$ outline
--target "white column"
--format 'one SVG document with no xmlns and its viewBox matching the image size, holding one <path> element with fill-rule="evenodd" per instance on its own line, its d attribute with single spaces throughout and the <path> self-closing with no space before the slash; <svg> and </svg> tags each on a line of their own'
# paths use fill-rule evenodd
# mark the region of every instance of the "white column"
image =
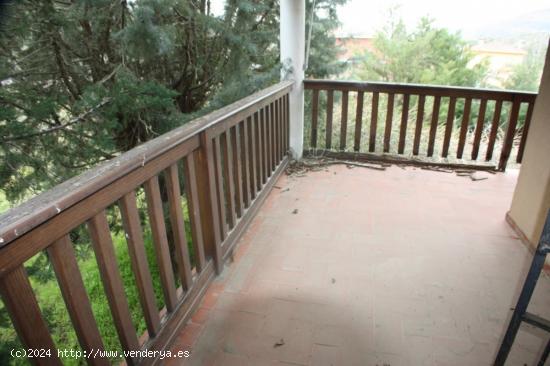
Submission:
<svg viewBox="0 0 550 366">
<path fill-rule="evenodd" d="M 294 86 L 289 96 L 290 138 L 290 146 L 292 154 L 295 159 L 301 159 L 303 151 L 304 117 L 304 90 L 303 83 L 304 75 L 305 41 L 305 0 L 280 0 L 280 55 L 283 68 L 281 75 L 281 79 L 291 79 L 295 81 Z"/>
</svg>

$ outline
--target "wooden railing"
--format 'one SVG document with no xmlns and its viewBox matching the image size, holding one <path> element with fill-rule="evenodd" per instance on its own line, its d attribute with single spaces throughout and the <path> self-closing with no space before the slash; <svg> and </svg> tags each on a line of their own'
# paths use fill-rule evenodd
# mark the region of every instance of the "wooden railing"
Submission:
<svg viewBox="0 0 550 366">
<path fill-rule="evenodd" d="M 492 161 L 496 144 L 501 145 L 498 160 L 498 170 L 504 170 L 511 155 L 513 147 L 517 146 L 516 162 L 521 162 L 535 100 L 535 93 L 424 85 L 320 80 L 305 80 L 304 85 L 306 90 L 311 90 L 311 117 L 308 142 L 310 148 L 343 151 L 353 148 L 354 154 L 349 153 L 349 158 L 361 153 L 391 153 L 399 155 L 422 156 L 434 162 L 436 152 L 448 162 L 451 157 L 475 162 L 484 159 L 479 156 L 481 144 L 486 145 L 484 161 Z M 355 121 L 352 132 L 348 125 L 348 110 L 352 95 L 355 106 Z M 326 106 L 324 121 L 319 121 L 321 95 Z M 336 95 L 340 98 L 340 118 L 334 119 Z M 524 113 L 523 128 L 517 128 L 521 109 Z M 465 153 L 465 147 L 472 147 L 468 157 Z M 490 106 L 494 111 L 490 117 L 487 112 Z M 501 137 L 498 132 L 503 126 L 505 131 Z M 370 113 L 370 127 L 366 117 Z M 318 144 L 323 137 L 324 143 Z M 502 124 L 503 114 L 506 119 Z M 448 110 L 445 116 L 444 107 Z"/>
<path fill-rule="evenodd" d="M 29 359 L 36 364 L 60 365 L 61 361 L 23 264 L 39 252 L 46 250 L 82 350 L 100 350 L 104 347 L 81 275 L 69 233 L 81 224 L 86 224 L 111 312 L 121 345 L 124 350 L 164 350 L 184 323 L 216 272 L 220 272 L 235 243 L 256 212 L 277 178 L 288 163 L 289 97 L 292 81 L 280 83 L 146 143 L 11 210 L 0 217 L 0 290 L 2 298 L 21 341 L 29 349 L 51 350 L 51 357 Z M 140 302 L 148 333 L 147 341 L 141 345 L 130 315 L 128 302 L 116 259 L 106 210 L 115 205 L 119 207 Z M 144 187 L 148 216 L 166 307 L 162 313 L 155 301 L 149 265 L 145 254 L 142 224 L 135 192 Z M 191 267 L 182 211 L 182 199 L 186 199 L 189 207 L 195 268 Z M 130 355 L 125 358 L 128 364 L 156 364 L 158 359 Z M 169 247 L 163 204 L 168 206 L 173 251 Z M 86 361 L 93 365 L 109 364 L 107 358 L 91 358 Z M 172 263 L 176 263 L 181 288 L 177 288 Z M 184 184 L 179 183 L 183 174 Z"/>
</svg>

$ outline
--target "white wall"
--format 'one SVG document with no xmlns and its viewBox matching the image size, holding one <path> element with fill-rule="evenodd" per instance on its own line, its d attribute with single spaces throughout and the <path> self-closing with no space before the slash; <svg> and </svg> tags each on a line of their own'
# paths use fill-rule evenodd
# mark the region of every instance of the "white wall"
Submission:
<svg viewBox="0 0 550 366">
<path fill-rule="evenodd" d="M 533 246 L 537 245 L 547 213 L 550 208 L 550 52 L 547 52 L 539 93 L 534 108 L 530 129 L 526 143 L 522 164 L 509 215 L 525 236 Z"/>
</svg>

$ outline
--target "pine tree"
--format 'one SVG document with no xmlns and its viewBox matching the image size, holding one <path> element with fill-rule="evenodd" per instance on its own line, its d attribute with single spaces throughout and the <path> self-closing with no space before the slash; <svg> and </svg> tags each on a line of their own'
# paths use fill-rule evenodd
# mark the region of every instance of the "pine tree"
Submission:
<svg viewBox="0 0 550 366">
<path fill-rule="evenodd" d="M 355 75 L 363 80 L 385 81 L 394 82 L 476 87 L 482 86 L 487 70 L 487 65 L 483 62 L 472 65 L 473 55 L 468 49 L 468 45 L 459 33 L 453 33 L 446 29 L 435 27 L 432 20 L 425 17 L 421 19 L 416 28 L 412 31 L 407 30 L 403 21 L 395 13 L 395 9 L 391 9 L 387 25 L 374 36 L 374 45 L 376 52 L 365 51 L 365 53 L 359 56 L 360 62 L 355 68 Z"/>
<path fill-rule="evenodd" d="M 7 5 L 0 40 L 0 185 L 9 200 L 13 202 L 45 190 L 103 160 L 109 159 L 212 109 L 220 107 L 278 80 L 280 72 L 278 44 L 279 26 L 279 4 L 277 0 L 227 0 L 223 15 L 212 15 L 210 0 L 140 0 L 132 1 L 90 0 L 21 0 Z M 346 0 L 318 0 L 313 32 L 310 74 L 321 78 L 334 71 L 336 53 L 331 32 L 337 25 L 335 7 Z"/>
</svg>

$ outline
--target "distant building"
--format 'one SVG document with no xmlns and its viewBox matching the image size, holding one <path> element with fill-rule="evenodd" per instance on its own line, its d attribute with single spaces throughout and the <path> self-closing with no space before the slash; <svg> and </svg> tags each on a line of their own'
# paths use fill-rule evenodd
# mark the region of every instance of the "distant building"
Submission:
<svg viewBox="0 0 550 366">
<path fill-rule="evenodd" d="M 482 42 L 472 46 L 471 50 L 474 55 L 473 64 L 476 64 L 485 59 L 489 61 L 489 75 L 488 80 L 489 84 L 498 87 L 503 87 L 502 83 L 511 75 L 514 66 L 520 64 L 528 53 L 524 50 L 495 42 Z"/>
<path fill-rule="evenodd" d="M 336 37 L 336 45 L 342 48 L 342 52 L 338 55 L 338 60 L 342 62 L 353 62 L 353 60 L 357 54 L 362 54 L 366 50 L 372 52 L 376 52 L 373 42 L 374 38 L 372 37 L 359 36 L 357 37 Z"/>
</svg>

